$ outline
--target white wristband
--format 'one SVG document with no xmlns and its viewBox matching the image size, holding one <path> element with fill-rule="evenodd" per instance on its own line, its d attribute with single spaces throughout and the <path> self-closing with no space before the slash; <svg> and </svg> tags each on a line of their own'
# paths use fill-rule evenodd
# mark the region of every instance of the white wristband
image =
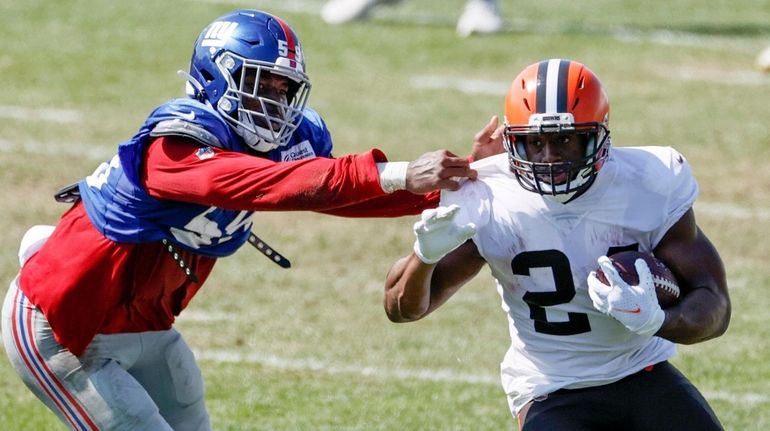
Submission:
<svg viewBox="0 0 770 431">
<path fill-rule="evenodd" d="M 407 170 L 409 162 L 383 162 L 379 163 L 376 163 L 378 170 L 381 187 L 384 192 L 391 193 L 397 190 L 401 190 L 406 188 L 406 182 Z"/>
</svg>

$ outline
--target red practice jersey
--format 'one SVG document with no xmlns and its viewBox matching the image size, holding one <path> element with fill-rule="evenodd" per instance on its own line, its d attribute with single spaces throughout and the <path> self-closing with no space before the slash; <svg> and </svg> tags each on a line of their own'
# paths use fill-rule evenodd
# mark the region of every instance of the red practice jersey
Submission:
<svg viewBox="0 0 770 431">
<path fill-rule="evenodd" d="M 23 266 L 19 280 L 20 288 L 46 316 L 59 342 L 77 356 L 81 354 L 97 333 L 137 332 L 169 329 L 177 315 L 185 308 L 211 272 L 216 259 L 181 250 L 177 251 L 197 277 L 197 282 L 186 276 L 161 242 L 118 243 L 105 238 L 90 222 L 82 203 L 78 202 L 63 215 L 53 234 L 41 249 Z M 163 137 L 155 140 L 144 154 L 143 184 L 151 196 L 160 199 L 214 206 L 226 209 L 257 211 L 287 211 L 306 210 L 351 217 L 389 217 L 416 214 L 438 203 L 439 194 L 415 195 L 405 191 L 385 194 L 380 187 L 376 163 L 387 161 L 379 150 L 333 159 L 320 158 L 280 163 L 244 154 L 213 148 L 215 156 L 204 161 L 196 156 L 199 145 L 180 137 Z"/>
</svg>

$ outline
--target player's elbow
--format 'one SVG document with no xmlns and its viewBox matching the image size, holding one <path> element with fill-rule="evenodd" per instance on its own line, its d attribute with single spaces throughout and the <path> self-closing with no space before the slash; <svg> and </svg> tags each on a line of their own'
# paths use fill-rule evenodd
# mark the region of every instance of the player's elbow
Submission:
<svg viewBox="0 0 770 431">
<path fill-rule="evenodd" d="M 389 320 L 394 323 L 405 323 L 418 320 L 425 316 L 428 308 L 419 304 L 411 304 L 402 300 L 404 298 L 394 298 L 390 301 L 386 299 L 385 306 L 385 311 Z"/>
<path fill-rule="evenodd" d="M 728 298 L 723 298 L 715 308 L 710 316 L 701 316 L 697 321 L 691 320 L 689 325 L 693 328 L 692 333 L 689 337 L 683 337 L 675 342 L 680 344 L 691 345 L 707 341 L 722 336 L 727 330 L 729 326 L 731 315 L 731 306 Z"/>
<path fill-rule="evenodd" d="M 394 323 L 406 323 L 415 321 L 421 319 L 424 315 L 419 313 L 409 314 L 405 314 L 399 313 L 397 314 L 388 314 L 389 320 Z"/>
<path fill-rule="evenodd" d="M 724 334 L 728 329 L 731 318 L 731 303 L 729 297 L 725 294 L 723 295 L 718 295 L 716 300 L 717 304 L 715 314 L 715 318 L 712 325 L 712 330 L 709 338 L 716 338 Z"/>
<path fill-rule="evenodd" d="M 714 334 L 714 338 L 718 337 L 724 334 L 728 329 L 731 318 L 731 304 L 727 297 L 724 301 L 722 308 L 723 310 L 722 317 L 716 326 Z"/>
<path fill-rule="evenodd" d="M 386 309 L 386 314 L 389 320 L 393 323 L 406 323 L 412 321 L 397 313 L 393 313 L 387 310 Z"/>
</svg>

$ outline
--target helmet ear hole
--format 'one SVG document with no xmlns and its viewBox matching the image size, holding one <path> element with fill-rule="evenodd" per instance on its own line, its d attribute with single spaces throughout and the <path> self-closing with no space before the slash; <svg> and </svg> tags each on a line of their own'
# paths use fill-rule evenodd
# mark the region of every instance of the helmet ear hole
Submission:
<svg viewBox="0 0 770 431">
<path fill-rule="evenodd" d="M 597 133 L 589 133 L 587 135 L 585 153 L 585 157 L 589 157 L 596 152 L 597 137 Z"/>
<path fill-rule="evenodd" d="M 207 70 L 204 69 L 200 70 L 200 72 L 202 77 L 203 77 L 207 84 L 215 80 L 215 77 Z"/>
</svg>

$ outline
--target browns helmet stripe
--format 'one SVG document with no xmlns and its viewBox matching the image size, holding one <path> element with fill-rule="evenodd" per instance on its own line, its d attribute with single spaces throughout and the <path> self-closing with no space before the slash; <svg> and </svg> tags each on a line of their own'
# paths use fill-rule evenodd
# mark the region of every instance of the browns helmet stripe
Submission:
<svg viewBox="0 0 770 431">
<path fill-rule="evenodd" d="M 570 63 L 568 60 L 555 59 L 543 61 L 538 64 L 537 80 L 538 82 L 537 88 L 536 113 L 546 113 L 567 112 L 568 86 L 568 74 Z"/>
<path fill-rule="evenodd" d="M 548 65 L 551 60 L 542 61 L 538 64 L 537 75 L 537 85 L 536 104 L 535 108 L 537 113 L 541 113 L 545 112 L 546 100 L 546 88 Z"/>
</svg>

